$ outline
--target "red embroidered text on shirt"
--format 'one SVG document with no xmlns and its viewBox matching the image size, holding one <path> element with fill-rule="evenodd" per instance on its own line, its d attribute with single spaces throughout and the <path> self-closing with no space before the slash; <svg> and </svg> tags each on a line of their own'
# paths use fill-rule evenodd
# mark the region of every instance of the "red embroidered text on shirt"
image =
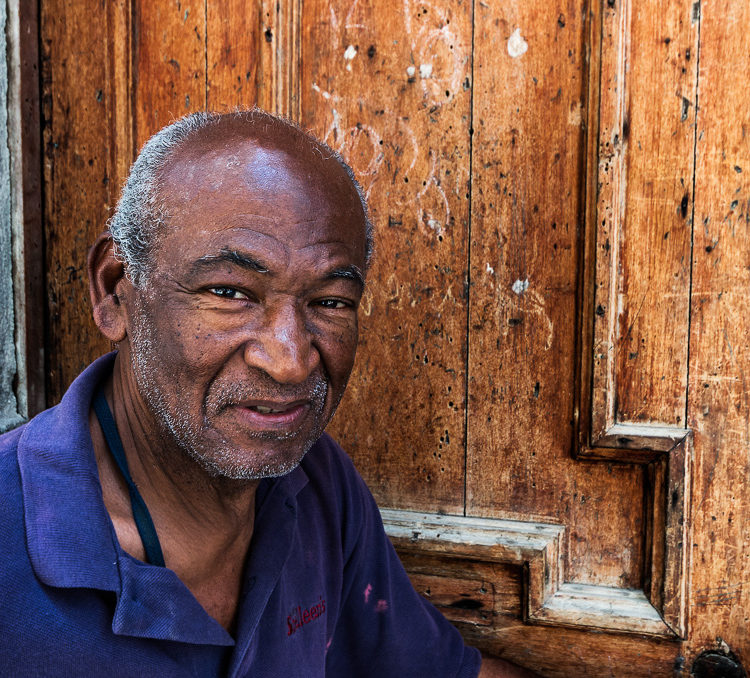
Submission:
<svg viewBox="0 0 750 678">
<path fill-rule="evenodd" d="M 304 609 L 298 605 L 287 618 L 288 631 L 287 636 L 290 636 L 303 626 L 313 621 L 325 613 L 325 600 L 319 595 L 319 603 L 308 608 Z"/>
</svg>

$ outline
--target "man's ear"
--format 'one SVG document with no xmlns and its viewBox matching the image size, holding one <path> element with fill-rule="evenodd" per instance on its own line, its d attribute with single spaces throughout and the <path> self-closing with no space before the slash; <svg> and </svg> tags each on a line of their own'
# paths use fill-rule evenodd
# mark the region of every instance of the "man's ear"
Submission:
<svg viewBox="0 0 750 678">
<path fill-rule="evenodd" d="M 122 289 L 123 283 L 127 283 L 123 263 L 116 258 L 112 238 L 109 232 L 104 232 L 97 239 L 89 251 L 87 262 L 90 295 L 93 309 L 93 316 L 96 324 L 104 336 L 114 343 L 122 341 L 127 334 L 127 320 L 124 306 L 118 296 L 118 287 Z"/>
</svg>

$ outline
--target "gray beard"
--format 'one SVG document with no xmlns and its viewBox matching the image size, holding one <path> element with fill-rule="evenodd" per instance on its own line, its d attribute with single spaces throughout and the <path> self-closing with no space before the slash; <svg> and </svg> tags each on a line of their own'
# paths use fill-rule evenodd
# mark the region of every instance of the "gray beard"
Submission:
<svg viewBox="0 0 750 678">
<path fill-rule="evenodd" d="M 160 369 L 154 337 L 153 326 L 146 310 L 141 307 L 137 316 L 138 320 L 131 329 L 130 344 L 131 364 L 139 392 L 164 432 L 192 459 L 212 477 L 222 477 L 234 480 L 254 480 L 284 475 L 295 469 L 323 431 L 327 421 L 322 420 L 329 386 L 321 374 L 314 374 L 311 382 L 301 387 L 290 388 L 276 383 L 265 373 L 258 374 L 262 385 L 255 388 L 236 383 L 212 392 L 207 396 L 201 426 L 191 425 L 186 410 L 168 407 L 167 397 L 154 377 Z M 217 414 L 228 406 L 257 397 L 262 398 L 281 390 L 299 392 L 303 390 L 305 397 L 311 399 L 312 415 L 323 424 L 312 438 L 299 440 L 300 452 L 295 458 L 287 459 L 282 458 L 263 464 L 244 465 L 237 460 L 234 447 L 224 438 L 214 439 L 207 448 L 205 434 L 210 428 L 207 413 Z M 248 431 L 247 438 L 272 441 L 291 440 L 297 436 L 297 432 Z"/>
</svg>

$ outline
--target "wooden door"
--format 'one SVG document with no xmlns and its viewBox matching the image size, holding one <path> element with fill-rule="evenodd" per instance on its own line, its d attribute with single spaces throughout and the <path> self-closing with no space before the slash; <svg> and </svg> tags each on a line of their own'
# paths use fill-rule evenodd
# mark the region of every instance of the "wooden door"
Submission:
<svg viewBox="0 0 750 678">
<path fill-rule="evenodd" d="M 189 111 L 257 104 L 297 120 L 344 154 L 356 171 L 371 204 L 378 249 L 361 310 L 362 340 L 350 388 L 331 428 L 369 483 L 414 584 L 452 619 L 471 642 L 551 676 L 702 676 L 711 667 L 750 662 L 749 464 L 750 423 L 748 338 L 750 298 L 750 123 L 745 91 L 750 72 L 750 5 L 722 0 L 483 1 L 245 0 L 41 0 L 40 17 L 47 321 L 48 400 L 53 403 L 90 359 L 107 349 L 91 322 L 83 271 L 86 249 L 111 213 L 129 164 L 149 133 Z"/>
</svg>

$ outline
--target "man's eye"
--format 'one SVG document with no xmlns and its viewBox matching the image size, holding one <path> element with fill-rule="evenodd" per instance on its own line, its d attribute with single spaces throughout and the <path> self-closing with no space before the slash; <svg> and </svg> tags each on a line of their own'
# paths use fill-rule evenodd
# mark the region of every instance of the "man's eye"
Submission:
<svg viewBox="0 0 750 678">
<path fill-rule="evenodd" d="M 213 287 L 209 288 L 209 292 L 217 296 L 228 299 L 248 299 L 247 295 L 233 288 L 225 287 Z"/>
<path fill-rule="evenodd" d="M 348 303 L 339 299 L 324 299 L 318 302 L 320 306 L 330 309 L 341 309 L 349 307 L 351 304 Z"/>
</svg>

